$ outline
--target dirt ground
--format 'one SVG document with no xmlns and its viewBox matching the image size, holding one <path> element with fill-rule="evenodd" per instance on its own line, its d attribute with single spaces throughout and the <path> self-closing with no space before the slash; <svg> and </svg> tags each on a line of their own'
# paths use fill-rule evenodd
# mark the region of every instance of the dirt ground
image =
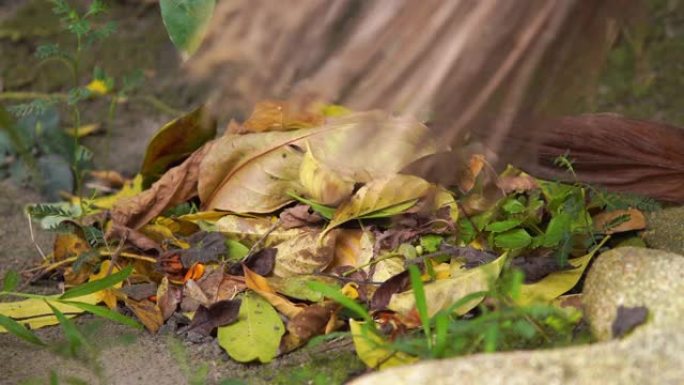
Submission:
<svg viewBox="0 0 684 385">
<path fill-rule="evenodd" d="M 99 360 L 105 369 L 105 376 L 111 384 L 215 384 L 230 379 L 240 379 L 249 384 L 326 384 L 341 383 L 350 376 L 361 373 L 364 367 L 353 354 L 350 342 L 345 340 L 295 352 L 266 365 L 244 365 L 235 363 L 214 343 L 194 343 L 175 339 L 172 332 L 162 332 L 156 336 L 85 316 L 77 321 L 86 330 L 100 324 L 96 332 L 96 344 L 102 351 Z M 97 49 L 87 60 L 107 65 L 115 76 L 136 68 L 142 69 L 147 77 L 143 92 L 178 110 L 186 110 L 200 103 L 207 93 L 203 87 L 184 83 L 183 71 L 177 54 L 166 36 L 155 5 L 143 5 L 137 2 L 114 1 L 111 15 L 119 24 L 119 31 L 106 46 Z M 32 53 L 40 42 L 66 39 L 44 1 L 0 1 L 0 90 L 53 92 L 63 90 L 67 81 L 62 70 L 51 65 L 39 67 Z M 638 98 L 632 96 L 631 87 L 644 86 L 640 83 L 617 85 L 611 84 L 620 76 L 636 76 L 622 71 L 634 71 L 621 56 L 613 59 L 615 75 L 607 77 L 598 106 L 607 111 L 611 107 L 633 116 L 648 118 L 653 116 L 676 123 L 682 123 L 681 107 L 682 87 L 681 58 L 684 51 L 680 32 L 657 52 L 668 57 L 661 62 L 654 58 L 649 58 L 656 75 L 665 71 L 675 71 L 651 80 L 655 85 L 664 83 L 663 77 L 677 80 L 665 83 L 675 96 L 648 104 L 639 101 L 662 88 L 654 87 L 641 92 Z M 110 137 L 100 134 L 86 139 L 84 143 L 95 151 L 95 163 L 102 169 L 116 169 L 129 176 L 135 173 L 141 162 L 147 141 L 160 126 L 174 116 L 143 101 L 130 101 L 119 107 Z M 41 201 L 41 196 L 30 190 L 3 180 L 0 184 L 0 277 L 9 269 L 20 270 L 32 265 L 40 258 L 36 245 L 45 250 L 51 250 L 52 235 L 36 230 L 32 241 L 28 223 L 22 211 L 23 205 Z M 6 334 L 0 334 L 0 384 L 16 384 L 31 380 L 35 383 L 47 383 L 50 371 L 55 370 L 61 376 L 80 376 L 92 384 L 97 381 L 81 362 L 64 359 L 45 349 L 39 349 Z M 63 337 L 58 327 L 38 331 L 39 335 L 49 341 L 58 341 Z M 102 105 L 93 102 L 87 107 L 86 119 L 97 121 L 101 116 Z M 193 381 L 193 373 L 206 364 L 208 371 L 205 379 L 196 375 L 197 381 Z M 636 109 L 644 105 L 649 108 L 641 113 Z M 237 114 L 245 113 L 236 109 Z"/>
</svg>

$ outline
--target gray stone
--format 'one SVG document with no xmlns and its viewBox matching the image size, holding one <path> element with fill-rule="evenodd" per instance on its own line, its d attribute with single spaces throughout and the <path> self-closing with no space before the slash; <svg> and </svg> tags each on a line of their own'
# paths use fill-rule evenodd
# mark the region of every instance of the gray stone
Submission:
<svg viewBox="0 0 684 385">
<path fill-rule="evenodd" d="M 363 376 L 351 382 L 351 385 L 563 385 L 681 385 L 684 381 L 684 328 L 670 329 L 650 328 L 645 332 L 623 340 L 616 340 L 592 345 L 550 350 L 524 351 L 490 354 L 480 354 L 462 358 L 426 361 L 413 365 L 393 368 Z"/>
<path fill-rule="evenodd" d="M 481 354 L 465 357 L 421 362 L 414 365 L 393 368 L 363 376 L 353 381 L 351 385 L 436 385 L 457 384 L 480 385 L 661 385 L 684 385 L 684 323 L 679 320 L 684 312 L 684 257 L 663 251 L 626 247 L 609 251 L 599 256 L 591 268 L 585 283 L 583 301 L 587 307 L 586 315 L 593 329 L 604 341 L 596 344 L 549 350 L 524 351 L 490 354 Z M 620 340 L 608 340 L 617 309 L 620 305 L 629 307 L 643 305 L 649 308 L 649 318 L 646 324 Z"/>
<path fill-rule="evenodd" d="M 611 330 L 619 306 L 629 307 L 644 306 L 649 309 L 648 325 L 663 327 L 675 324 L 682 324 L 681 319 L 684 315 L 684 256 L 663 251 L 643 248 L 624 247 L 611 250 L 602 254 L 596 259 L 587 276 L 583 291 L 583 301 L 585 316 L 589 323 L 593 334 L 601 341 L 613 338 Z"/>
<path fill-rule="evenodd" d="M 668 208 L 647 214 L 647 230 L 642 233 L 642 237 L 651 248 L 666 250 L 684 255 L 684 206 L 680 207 L 676 207 Z"/>
</svg>

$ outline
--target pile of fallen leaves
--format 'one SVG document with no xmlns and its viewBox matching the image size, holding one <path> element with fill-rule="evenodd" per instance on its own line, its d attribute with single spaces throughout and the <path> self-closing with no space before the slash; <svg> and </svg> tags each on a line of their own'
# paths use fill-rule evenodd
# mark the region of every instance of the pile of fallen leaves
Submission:
<svg viewBox="0 0 684 385">
<path fill-rule="evenodd" d="M 525 281 L 514 301 L 520 305 L 556 301 L 577 284 L 590 260 L 609 235 L 643 229 L 642 201 L 625 200 L 590 187 L 538 180 L 512 167 L 495 176 L 481 155 L 473 156 L 453 191 L 415 175 L 401 174 L 402 169 L 418 159 L 451 149 L 433 139 L 427 126 L 408 118 L 394 117 L 378 111 L 355 113 L 338 106 L 315 104 L 301 105 L 271 101 L 260 103 L 245 123 L 231 122 L 223 135 L 216 139 L 216 123 L 206 119 L 201 108 L 162 127 L 149 144 L 140 174 L 129 181 L 112 172 L 93 173 L 91 186 L 114 194 L 87 199 L 75 197 L 63 204 L 31 206 L 27 212 L 45 228 L 59 229 L 53 251 L 40 266 L 26 272 L 32 281 L 58 276 L 67 288 L 97 282 L 118 274 L 114 284 L 73 300 L 83 303 L 103 303 L 110 309 L 135 316 L 150 332 L 157 332 L 167 321 L 187 335 L 215 336 L 233 360 L 265 362 L 301 346 L 314 337 L 358 326 L 322 288 L 329 288 L 364 306 L 376 321 L 392 319 L 391 337 L 421 326 L 407 267 L 413 265 L 420 267 L 429 317 L 451 307 L 457 315 L 466 315 L 482 302 L 482 298 L 451 306 L 470 294 L 489 290 L 504 269 L 516 268 L 525 272 Z M 58 323 L 45 301 L 30 299 L 0 308 L 0 312 L 33 328 Z M 372 367 L 381 363 L 360 339 L 354 338 L 360 357 Z M 53 304 L 70 317 L 92 308 L 61 303 L 58 296 Z M 632 242 L 631 238 L 617 236 L 620 242 Z"/>
</svg>

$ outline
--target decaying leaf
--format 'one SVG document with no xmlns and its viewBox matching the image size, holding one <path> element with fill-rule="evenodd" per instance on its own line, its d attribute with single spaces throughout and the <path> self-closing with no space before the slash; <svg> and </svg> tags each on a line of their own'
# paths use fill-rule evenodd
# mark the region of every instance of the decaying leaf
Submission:
<svg viewBox="0 0 684 385">
<path fill-rule="evenodd" d="M 153 333 L 156 333 L 163 323 L 164 319 L 161 310 L 155 303 L 148 300 L 136 301 L 129 298 L 124 300 L 126 305 L 149 331 Z"/>
<path fill-rule="evenodd" d="M 281 226 L 285 229 L 288 229 L 301 227 L 315 225 L 323 221 L 323 217 L 319 214 L 311 210 L 310 206 L 301 204 L 283 210 L 280 215 Z"/>
<path fill-rule="evenodd" d="M 244 278 L 226 274 L 224 273 L 222 268 L 217 268 L 204 276 L 198 283 L 200 287 L 211 304 L 220 301 L 227 300 L 235 298 L 238 294 L 246 289 Z"/>
<path fill-rule="evenodd" d="M 180 302 L 181 302 L 182 292 L 181 288 L 170 284 L 168 278 L 164 276 L 157 290 L 156 296 L 157 298 L 157 305 L 161 312 L 163 320 L 166 320 L 170 318 L 176 310 Z"/>
<path fill-rule="evenodd" d="M 288 352 L 302 345 L 315 336 L 324 334 L 334 312 L 339 308 L 339 304 L 332 301 L 327 301 L 322 303 L 308 306 L 288 322 L 287 327 L 288 334 L 284 337 L 283 344 L 283 351 Z"/>
<path fill-rule="evenodd" d="M 271 361 L 277 354 L 281 339 L 286 330 L 276 310 L 264 299 L 255 293 L 246 293 L 241 299 L 241 305 L 237 321 L 227 326 L 219 327 L 217 336 L 220 346 L 225 349 L 229 356 L 239 362 L 249 362 L 255 360 L 265 363 Z"/>
<path fill-rule="evenodd" d="M 397 174 L 369 182 L 360 189 L 347 201 L 340 206 L 326 229 L 327 231 L 353 219 L 378 218 L 399 214 L 415 204 L 418 199 L 426 195 L 432 187 L 430 183 L 419 177 L 408 175 Z"/>
<path fill-rule="evenodd" d="M 383 282 L 374 293 L 372 298 L 370 307 L 374 310 L 378 310 L 386 308 L 390 302 L 391 297 L 395 294 L 407 290 L 410 286 L 410 279 L 407 269 Z"/>
<path fill-rule="evenodd" d="M 148 187 L 155 181 L 161 177 L 167 169 L 178 164 L 207 142 L 213 139 L 216 134 L 216 122 L 206 114 L 205 108 L 202 106 L 185 115 L 175 119 L 161 127 L 148 144 L 140 171 L 143 177 L 143 187 Z"/>
<path fill-rule="evenodd" d="M 300 234 L 275 246 L 277 254 L 273 271 L 274 275 L 281 277 L 287 277 L 305 274 L 310 274 L 324 270 L 332 261 L 334 256 L 337 231 L 330 232 L 321 239 L 321 230 L 312 230 Z"/>
<path fill-rule="evenodd" d="M 480 154 L 475 154 L 470 157 L 468 163 L 468 167 L 465 168 L 458 182 L 458 186 L 462 193 L 466 193 L 473 189 L 477 178 L 480 174 L 486 162 L 485 157 Z"/>
<path fill-rule="evenodd" d="M 197 194 L 197 181 L 200 168 L 200 163 L 212 146 L 211 144 L 206 144 L 196 151 L 181 164 L 171 169 L 149 188 L 136 196 L 118 201 L 111 213 L 112 220 L 119 225 L 135 229 L 140 228 L 169 207 L 186 201 Z"/>
<path fill-rule="evenodd" d="M 497 279 L 506 260 L 508 254 L 504 253 L 494 261 L 474 268 L 461 270 L 458 274 L 454 274 L 451 278 L 439 280 L 425 284 L 424 289 L 427 300 L 428 314 L 432 316 L 441 310 L 449 308 L 452 304 L 469 294 L 489 290 L 491 284 Z M 414 310 L 416 305 L 414 294 L 412 290 L 393 295 L 387 308 L 403 315 L 407 315 Z M 475 307 L 483 298 L 471 301 L 455 309 L 455 313 L 461 315 L 466 313 Z"/>
<path fill-rule="evenodd" d="M 205 232 L 201 231 L 194 234 L 187 239 L 191 247 L 183 250 L 174 250 L 174 252 L 180 255 L 183 266 L 187 268 L 196 263 L 207 263 L 220 261 L 221 257 L 228 255 L 228 250 L 225 237 L 219 232 Z"/>
<path fill-rule="evenodd" d="M 157 293 L 157 285 L 154 283 L 142 283 L 138 284 L 128 285 L 120 290 L 128 297 L 136 301 L 140 301 L 156 295 Z"/>
<path fill-rule="evenodd" d="M 598 214 L 592 218 L 594 230 L 602 234 L 611 234 L 629 231 L 640 230 L 644 229 L 646 226 L 646 221 L 645 217 L 641 211 L 633 208 L 623 210 L 616 210 L 604 212 Z"/>
<path fill-rule="evenodd" d="M 410 356 L 402 352 L 394 352 L 383 347 L 386 343 L 380 336 L 365 328 L 361 322 L 351 319 L 349 325 L 357 356 L 370 368 L 384 369 L 395 366 L 406 365 L 418 361 L 418 357 Z"/>
<path fill-rule="evenodd" d="M 227 325 L 234 322 L 237 319 L 240 307 L 241 301 L 239 298 L 234 300 L 226 300 L 215 303 L 208 307 L 200 306 L 197 310 L 189 326 L 188 331 L 194 331 L 202 335 L 208 336 L 218 327 Z"/>
</svg>

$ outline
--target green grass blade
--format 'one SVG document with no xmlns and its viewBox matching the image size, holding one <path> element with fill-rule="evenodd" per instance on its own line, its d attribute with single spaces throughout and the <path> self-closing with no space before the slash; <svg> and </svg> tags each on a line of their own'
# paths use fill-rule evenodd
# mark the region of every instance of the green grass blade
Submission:
<svg viewBox="0 0 684 385">
<path fill-rule="evenodd" d="M 428 312 L 427 301 L 420 271 L 415 265 L 410 265 L 408 269 L 409 270 L 410 280 L 413 291 L 417 309 L 425 335 L 428 349 L 432 350 L 432 340 L 430 320 Z"/>
<path fill-rule="evenodd" d="M 123 315 L 115 311 L 109 309 L 105 307 L 91 304 L 73 301 L 60 301 L 61 303 L 72 305 L 79 308 L 91 313 L 97 316 L 111 320 L 134 328 L 141 329 L 143 328 L 142 324 L 131 318 Z"/>
<path fill-rule="evenodd" d="M 16 271 L 10 270 L 5 274 L 3 281 L 3 287 L 2 291 L 7 292 L 13 291 L 18 285 L 20 281 L 20 277 L 18 273 Z"/>
<path fill-rule="evenodd" d="M 126 279 L 133 271 L 133 266 L 128 266 L 128 267 L 118 272 L 96 281 L 88 282 L 73 288 L 67 291 L 58 299 L 63 300 L 79 297 L 97 292 L 104 289 L 109 288 L 118 283 Z"/>
<path fill-rule="evenodd" d="M 310 288 L 323 294 L 324 296 L 332 299 L 356 314 L 365 321 L 369 323 L 373 323 L 372 318 L 366 309 L 362 306 L 351 299 L 343 295 L 336 287 L 322 283 L 322 282 L 311 281 L 307 283 Z"/>
<path fill-rule="evenodd" d="M 52 310 L 55 316 L 59 322 L 61 326 L 66 338 L 69 345 L 69 349 L 72 356 L 75 356 L 79 348 L 84 345 L 87 345 L 87 341 L 80 331 L 77 328 L 75 324 L 62 313 L 62 312 L 47 301 L 45 301 Z"/>
<path fill-rule="evenodd" d="M 287 194 L 294 199 L 302 203 L 310 206 L 312 210 L 316 212 L 326 219 L 329 220 L 335 215 L 336 208 L 323 205 L 312 200 L 302 197 L 298 195 L 293 192 L 288 192 Z"/>
<path fill-rule="evenodd" d="M 36 345 L 45 346 L 45 343 L 36 336 L 33 332 L 29 330 L 23 325 L 9 317 L 0 314 L 0 326 L 1 326 L 14 335 Z"/>
</svg>

